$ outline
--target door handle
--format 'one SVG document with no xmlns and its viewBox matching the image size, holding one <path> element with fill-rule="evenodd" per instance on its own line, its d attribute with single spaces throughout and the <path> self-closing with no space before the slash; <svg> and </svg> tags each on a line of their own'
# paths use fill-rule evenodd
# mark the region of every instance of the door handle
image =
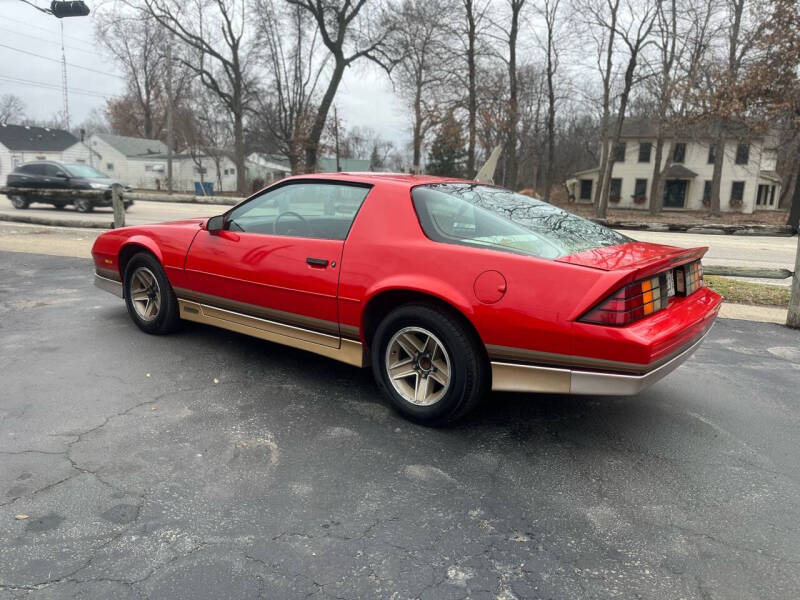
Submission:
<svg viewBox="0 0 800 600">
<path fill-rule="evenodd" d="M 319 267 L 323 268 L 328 266 L 328 260 L 319 258 L 308 257 L 306 260 L 307 264 L 313 267 Z"/>
</svg>

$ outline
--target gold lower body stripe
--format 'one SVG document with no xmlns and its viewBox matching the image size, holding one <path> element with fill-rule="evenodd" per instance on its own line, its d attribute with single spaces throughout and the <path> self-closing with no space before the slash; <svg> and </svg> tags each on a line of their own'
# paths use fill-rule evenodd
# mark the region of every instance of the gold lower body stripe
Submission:
<svg viewBox="0 0 800 600">
<path fill-rule="evenodd" d="M 361 342 L 347 339 L 341 339 L 335 336 L 252 316 L 179 298 L 178 303 L 181 318 L 226 329 L 254 337 L 308 351 L 359 367 L 365 366 L 364 350 Z"/>
</svg>

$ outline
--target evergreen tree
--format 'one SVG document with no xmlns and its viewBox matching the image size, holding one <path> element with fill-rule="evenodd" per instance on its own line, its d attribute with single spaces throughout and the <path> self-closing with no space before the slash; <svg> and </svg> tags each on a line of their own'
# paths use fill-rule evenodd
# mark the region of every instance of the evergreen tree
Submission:
<svg viewBox="0 0 800 600">
<path fill-rule="evenodd" d="M 426 172 L 433 175 L 437 175 L 457 177 L 464 177 L 467 153 L 465 149 L 465 141 L 461 125 L 451 112 L 441 125 L 432 144 L 426 168 Z"/>
</svg>

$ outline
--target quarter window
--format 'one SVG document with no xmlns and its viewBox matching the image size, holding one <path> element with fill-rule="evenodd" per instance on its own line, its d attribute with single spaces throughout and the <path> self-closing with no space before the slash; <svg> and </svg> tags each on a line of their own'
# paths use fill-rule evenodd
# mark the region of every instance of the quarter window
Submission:
<svg viewBox="0 0 800 600">
<path fill-rule="evenodd" d="M 225 228 L 235 231 L 306 238 L 344 240 L 361 205 L 370 190 L 369 186 L 356 184 L 322 183 L 316 182 L 290 184 L 269 190 L 232 210 L 225 218 Z"/>
</svg>

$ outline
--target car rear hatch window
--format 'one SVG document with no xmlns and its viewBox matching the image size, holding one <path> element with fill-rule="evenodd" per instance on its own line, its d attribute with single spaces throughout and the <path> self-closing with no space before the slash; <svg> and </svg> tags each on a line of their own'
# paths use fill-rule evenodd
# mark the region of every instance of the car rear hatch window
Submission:
<svg viewBox="0 0 800 600">
<path fill-rule="evenodd" d="M 627 243 L 631 239 L 610 229 L 533 198 L 488 185 L 452 182 L 431 184 L 415 187 L 412 191 L 412 199 L 425 235 L 434 241 L 480 247 L 549 259 L 554 259 L 584 251 Z"/>
</svg>

